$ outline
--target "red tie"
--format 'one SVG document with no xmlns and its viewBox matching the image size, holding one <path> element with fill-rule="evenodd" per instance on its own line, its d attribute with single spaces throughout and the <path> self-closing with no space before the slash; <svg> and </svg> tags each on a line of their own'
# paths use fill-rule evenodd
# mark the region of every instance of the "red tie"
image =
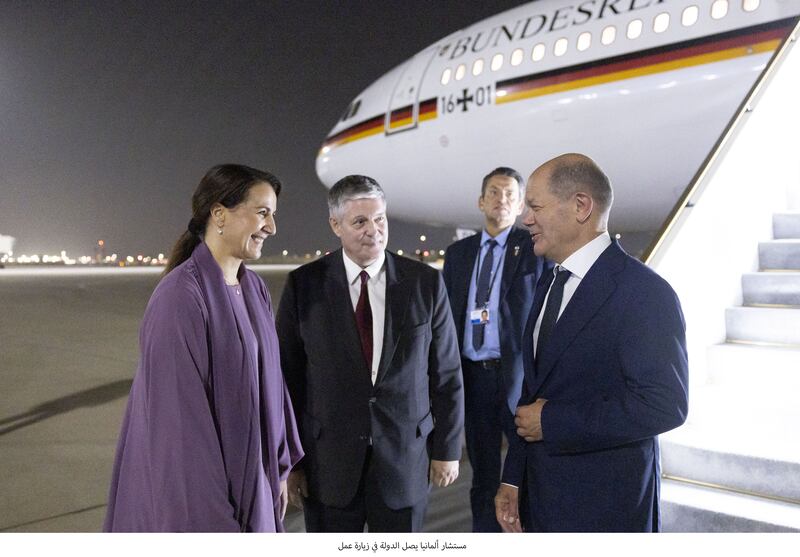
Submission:
<svg viewBox="0 0 800 557">
<path fill-rule="evenodd" d="M 372 368 L 373 342 L 372 319 L 372 313 L 369 298 L 367 284 L 369 277 L 367 271 L 362 271 L 359 275 L 361 282 L 361 286 L 360 295 L 356 306 L 355 313 L 356 322 L 361 342 L 362 352 L 371 376 Z"/>
</svg>

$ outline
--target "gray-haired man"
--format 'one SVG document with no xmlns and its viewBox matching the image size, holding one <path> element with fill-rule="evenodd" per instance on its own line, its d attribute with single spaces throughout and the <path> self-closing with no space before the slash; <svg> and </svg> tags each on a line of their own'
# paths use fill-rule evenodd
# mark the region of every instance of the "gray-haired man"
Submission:
<svg viewBox="0 0 800 557">
<path fill-rule="evenodd" d="M 328 532 L 363 531 L 365 523 L 371 532 L 420 532 L 427 503 L 429 479 L 436 485 L 447 486 L 457 478 L 463 425 L 463 392 L 459 351 L 447 295 L 439 272 L 428 266 L 385 251 L 388 230 L 385 197 L 376 181 L 364 176 L 348 176 L 335 184 L 328 194 L 331 227 L 340 240 L 343 248 L 289 273 L 277 318 L 282 367 L 297 415 L 305 456 L 289 477 L 290 498 L 304 508 L 307 531 Z"/>
</svg>

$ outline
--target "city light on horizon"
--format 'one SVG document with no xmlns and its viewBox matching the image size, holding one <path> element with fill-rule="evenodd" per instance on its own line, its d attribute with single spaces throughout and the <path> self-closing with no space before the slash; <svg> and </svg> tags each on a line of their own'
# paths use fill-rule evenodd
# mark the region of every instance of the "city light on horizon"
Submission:
<svg viewBox="0 0 800 557">
<path fill-rule="evenodd" d="M 93 255 L 84 254 L 76 256 L 72 256 L 64 249 L 57 250 L 57 254 L 47 253 L 29 253 L 17 254 L 12 251 L 0 254 L 0 266 L 9 265 L 78 266 L 102 266 L 123 268 L 125 267 L 164 266 L 168 264 L 168 259 L 163 252 L 153 255 L 140 251 L 130 254 L 123 255 L 116 252 L 107 255 L 107 243 L 105 239 L 97 239 L 93 244 Z M 261 259 L 253 263 L 296 261 L 301 262 L 315 259 L 329 254 L 330 250 L 317 248 L 302 252 L 293 252 L 288 249 L 283 249 L 275 253 L 269 254 L 265 253 Z M 414 236 L 422 244 L 420 248 L 409 250 L 398 248 L 393 249 L 398 255 L 415 258 L 423 261 L 441 259 L 446 250 L 432 247 L 422 247 L 427 246 L 428 237 L 422 233 Z"/>
</svg>

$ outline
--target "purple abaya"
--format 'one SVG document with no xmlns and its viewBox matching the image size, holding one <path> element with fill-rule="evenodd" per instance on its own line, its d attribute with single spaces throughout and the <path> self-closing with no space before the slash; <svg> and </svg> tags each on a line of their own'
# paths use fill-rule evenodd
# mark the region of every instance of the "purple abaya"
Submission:
<svg viewBox="0 0 800 557">
<path fill-rule="evenodd" d="M 124 418 L 115 461 L 104 530 L 152 532 L 284 531 L 280 519 L 280 483 L 303 455 L 289 396 L 282 376 L 270 296 L 262 280 L 242 265 L 239 272 L 239 293 L 226 286 L 221 270 L 205 244 L 200 242 L 189 259 L 167 275 L 156 288 L 148 304 L 140 330 L 140 360 Z"/>
</svg>

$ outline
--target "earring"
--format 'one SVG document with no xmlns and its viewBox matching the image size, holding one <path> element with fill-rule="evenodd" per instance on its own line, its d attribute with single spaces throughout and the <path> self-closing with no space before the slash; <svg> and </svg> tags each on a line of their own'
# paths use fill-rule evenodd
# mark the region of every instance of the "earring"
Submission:
<svg viewBox="0 0 800 557">
<path fill-rule="evenodd" d="M 223 231 L 222 227 L 218 227 L 218 233 L 219 235 L 223 235 Z"/>
</svg>

